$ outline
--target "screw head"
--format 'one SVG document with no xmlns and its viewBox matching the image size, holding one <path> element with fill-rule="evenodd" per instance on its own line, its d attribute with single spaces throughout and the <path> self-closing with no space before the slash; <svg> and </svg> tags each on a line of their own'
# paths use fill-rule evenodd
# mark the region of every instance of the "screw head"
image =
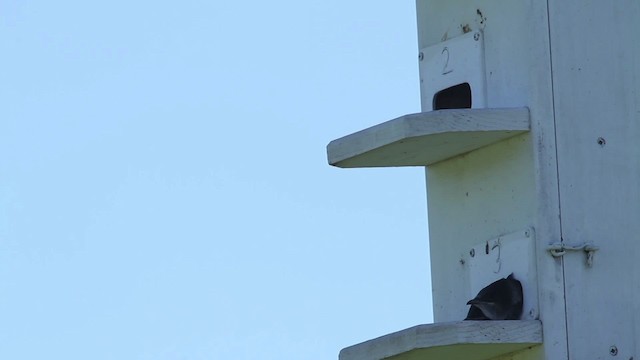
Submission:
<svg viewBox="0 0 640 360">
<path fill-rule="evenodd" d="M 421 52 L 419 54 L 419 61 L 422 61 L 424 58 L 424 54 L 425 53 Z"/>
<path fill-rule="evenodd" d="M 618 350 L 616 346 L 615 345 L 610 347 L 609 352 L 611 356 L 616 356 L 618 354 Z"/>
<path fill-rule="evenodd" d="M 606 142 L 606 140 L 602 137 L 598 137 L 597 141 L 598 145 L 603 146 L 601 147 L 605 146 Z"/>
<path fill-rule="evenodd" d="M 477 41 L 479 40 L 480 36 L 480 35 L 477 31 L 474 35 L 474 40 Z"/>
<path fill-rule="evenodd" d="M 475 249 L 471 249 L 470 252 L 470 256 L 473 257 L 475 256 Z"/>
</svg>

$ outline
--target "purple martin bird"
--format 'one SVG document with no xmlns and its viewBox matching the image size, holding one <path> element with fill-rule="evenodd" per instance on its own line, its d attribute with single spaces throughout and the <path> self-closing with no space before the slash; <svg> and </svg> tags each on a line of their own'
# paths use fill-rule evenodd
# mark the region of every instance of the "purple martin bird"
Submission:
<svg viewBox="0 0 640 360">
<path fill-rule="evenodd" d="M 513 273 L 507 277 L 496 281 L 490 284 L 481 290 L 475 298 L 467 302 L 471 307 L 465 320 L 519 320 L 522 313 L 523 305 L 523 292 L 521 282 L 515 279 Z"/>
</svg>

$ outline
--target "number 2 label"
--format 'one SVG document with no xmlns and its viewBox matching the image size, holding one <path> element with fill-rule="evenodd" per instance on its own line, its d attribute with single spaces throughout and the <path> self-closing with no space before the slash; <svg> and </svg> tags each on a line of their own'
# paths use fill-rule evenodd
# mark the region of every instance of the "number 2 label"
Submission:
<svg viewBox="0 0 640 360">
<path fill-rule="evenodd" d="M 444 65 L 442 71 L 442 75 L 445 75 L 450 73 L 454 70 L 452 69 L 448 69 L 449 59 L 450 56 L 448 47 L 444 47 L 441 53 L 444 57 L 445 52 L 446 53 L 446 57 Z"/>
</svg>

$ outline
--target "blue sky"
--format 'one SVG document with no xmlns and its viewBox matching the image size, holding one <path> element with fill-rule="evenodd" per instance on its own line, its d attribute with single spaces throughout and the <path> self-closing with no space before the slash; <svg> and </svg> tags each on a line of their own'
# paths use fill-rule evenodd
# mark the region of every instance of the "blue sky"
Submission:
<svg viewBox="0 0 640 360">
<path fill-rule="evenodd" d="M 0 343 L 1 359 L 334 359 L 342 347 L 431 320 L 426 203 L 423 168 L 338 169 L 327 166 L 325 145 L 335 138 L 419 109 L 415 5 L 413 1 L 303 1 L 246 2 L 197 1 L 5 1 L 0 5 Z"/>
</svg>

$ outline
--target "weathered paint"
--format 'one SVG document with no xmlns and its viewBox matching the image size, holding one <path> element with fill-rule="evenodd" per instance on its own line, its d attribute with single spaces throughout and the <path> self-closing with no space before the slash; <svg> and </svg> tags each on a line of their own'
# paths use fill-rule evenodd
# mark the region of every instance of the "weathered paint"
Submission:
<svg viewBox="0 0 640 360">
<path fill-rule="evenodd" d="M 553 110 L 553 99 L 547 3 L 543 1 L 513 1 L 417 0 L 419 48 L 423 48 L 463 34 L 467 30 L 483 32 L 484 44 L 487 108 L 523 106 L 530 107 L 531 132 L 431 166 L 427 170 L 427 177 L 434 312 L 436 321 L 450 321 L 463 318 L 466 310 L 465 304 L 469 283 L 469 270 L 460 260 L 472 245 L 503 234 L 524 229 L 530 226 L 535 228 L 537 283 L 540 315 L 544 328 L 544 348 L 517 355 L 523 359 L 562 359 L 568 356 L 565 314 L 563 260 L 551 257 L 546 250 L 548 244 L 560 241 L 559 204 Z M 428 99 L 423 99 L 423 108 L 429 109 Z"/>
<path fill-rule="evenodd" d="M 610 350 L 614 345 L 619 359 L 640 358 L 637 347 L 640 342 L 640 267 L 638 259 L 640 252 L 640 81 L 640 2 L 633 0 L 615 1 L 549 0 L 551 46 L 560 194 L 562 238 L 569 246 L 589 242 L 599 247 L 591 267 L 586 265 L 584 252 L 573 252 L 564 256 L 564 264 L 569 353 L 571 359 L 611 359 Z"/>
</svg>

